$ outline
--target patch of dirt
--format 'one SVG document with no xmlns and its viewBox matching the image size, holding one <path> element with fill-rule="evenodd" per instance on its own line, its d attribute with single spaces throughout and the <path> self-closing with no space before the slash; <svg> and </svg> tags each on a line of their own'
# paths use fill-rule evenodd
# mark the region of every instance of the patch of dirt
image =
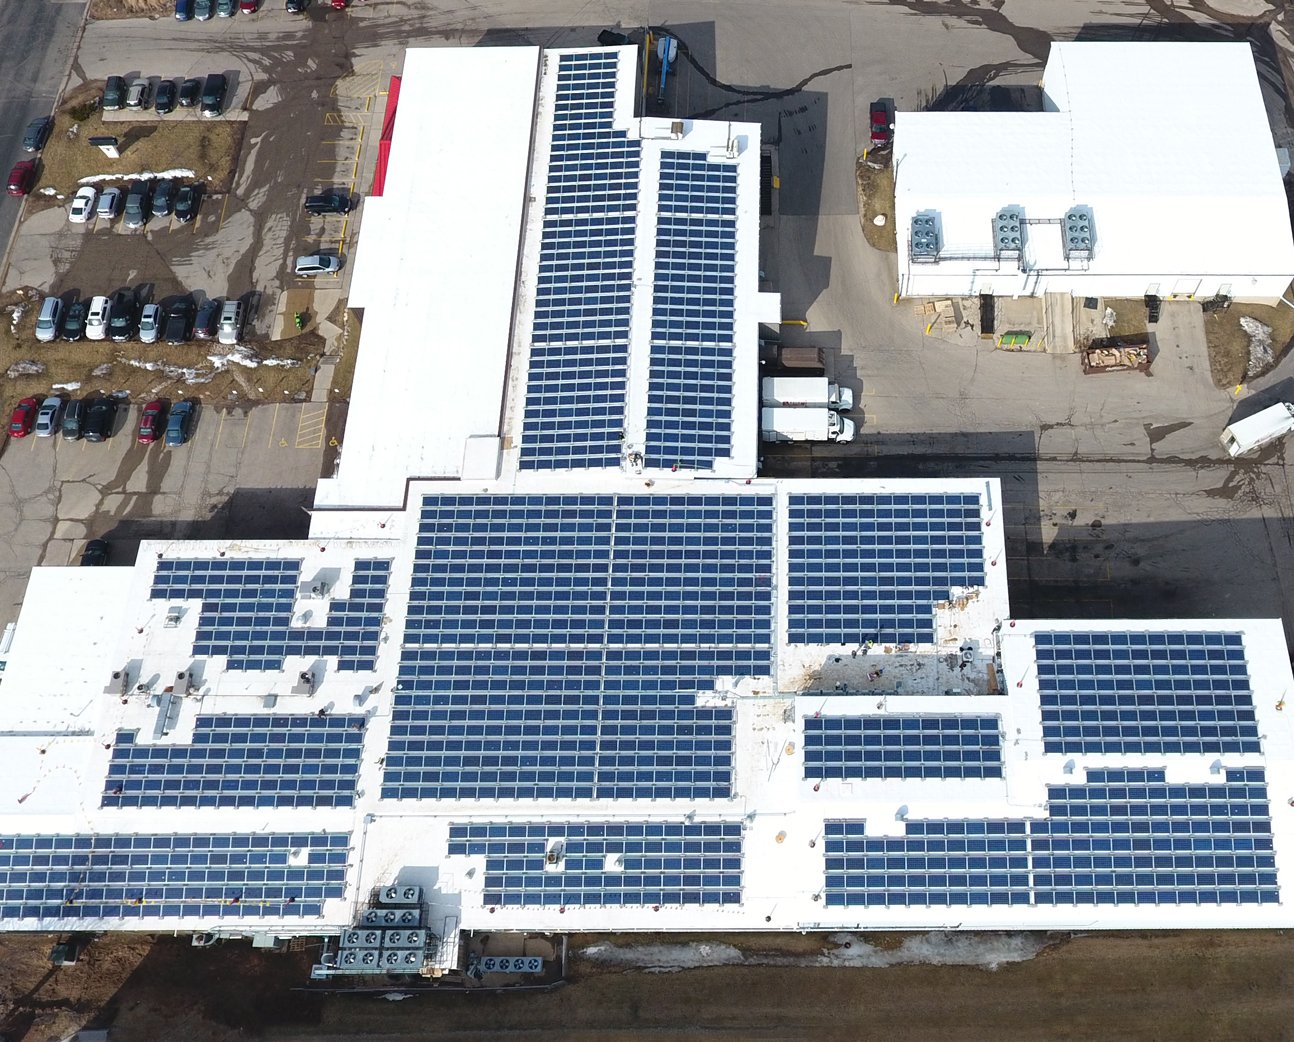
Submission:
<svg viewBox="0 0 1294 1042">
<path fill-rule="evenodd" d="M 1143 298 L 1100 298 L 1100 306 L 1099 315 L 1103 315 L 1106 306 L 1115 312 L 1115 321 L 1108 333 L 1101 333 L 1100 336 L 1127 336 L 1146 333 L 1148 329 L 1147 312 Z"/>
<path fill-rule="evenodd" d="M 861 157 L 857 160 L 856 175 L 860 217 L 865 238 L 872 247 L 883 252 L 897 253 L 897 239 L 894 216 L 895 202 L 895 189 L 893 169 L 888 156 L 883 155 L 880 159 L 865 159 Z M 875 223 L 877 216 L 884 217 L 884 223 L 879 225 Z"/>
<path fill-rule="evenodd" d="M 361 329 L 360 312 L 347 308 L 345 301 L 340 301 L 328 319 L 341 328 L 342 333 L 333 353 L 337 360 L 334 369 L 329 400 L 349 400 L 351 394 Z"/>
<path fill-rule="evenodd" d="M 1249 338 L 1239 325 L 1240 318 L 1246 316 L 1256 319 L 1272 329 L 1273 354 L 1272 367 L 1285 355 L 1294 339 L 1294 308 L 1279 303 L 1274 307 L 1244 303 L 1233 303 L 1229 309 L 1204 314 L 1203 318 L 1213 382 L 1219 388 L 1231 389 L 1248 379 Z"/>
<path fill-rule="evenodd" d="M 90 0 L 89 17 L 95 20 L 102 20 L 154 16 L 165 16 L 174 14 L 174 0 Z"/>
</svg>

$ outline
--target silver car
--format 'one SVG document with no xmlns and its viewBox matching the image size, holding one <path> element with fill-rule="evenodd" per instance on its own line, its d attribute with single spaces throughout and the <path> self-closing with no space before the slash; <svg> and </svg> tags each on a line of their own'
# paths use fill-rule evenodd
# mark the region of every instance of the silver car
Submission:
<svg viewBox="0 0 1294 1042">
<path fill-rule="evenodd" d="M 139 342 L 146 344 L 155 344 L 159 338 L 164 317 L 160 305 L 153 303 L 145 304 L 142 310 L 137 331 Z"/>
<path fill-rule="evenodd" d="M 341 266 L 341 261 L 340 257 L 319 254 L 296 257 L 294 272 L 297 276 L 309 277 L 337 272 Z"/>
<path fill-rule="evenodd" d="M 130 109 L 148 109 L 151 96 L 151 81 L 146 78 L 137 78 L 130 83 L 126 99 L 126 107 Z"/>
<path fill-rule="evenodd" d="M 65 401 L 59 397 L 52 396 L 44 399 L 38 411 L 34 431 L 37 437 L 51 437 L 59 430 L 61 414 Z"/>
<path fill-rule="evenodd" d="M 111 221 L 120 213 L 123 193 L 121 189 L 116 187 L 105 188 L 99 198 L 96 209 L 96 214 L 98 218 Z"/>
</svg>

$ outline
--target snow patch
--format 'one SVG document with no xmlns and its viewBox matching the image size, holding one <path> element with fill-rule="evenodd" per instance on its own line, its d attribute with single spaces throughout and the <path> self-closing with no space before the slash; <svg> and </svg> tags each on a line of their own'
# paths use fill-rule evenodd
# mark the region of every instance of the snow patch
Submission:
<svg viewBox="0 0 1294 1042">
<path fill-rule="evenodd" d="M 301 361 L 276 357 L 261 358 L 253 349 L 244 345 L 237 345 L 225 354 L 210 354 L 206 357 L 211 361 L 218 371 L 228 368 L 232 363 L 251 369 L 261 366 L 295 368 L 301 366 Z"/>
<path fill-rule="evenodd" d="M 95 377 L 100 378 L 110 375 L 113 367 L 112 363 L 102 363 L 94 367 L 91 371 L 91 375 Z"/>
<path fill-rule="evenodd" d="M 157 172 L 147 171 L 132 173 L 115 173 L 92 175 L 79 179 L 78 183 L 84 185 L 121 180 L 141 179 L 148 180 L 163 178 L 192 178 L 196 175 L 194 170 L 185 168 L 177 168 Z"/>
<path fill-rule="evenodd" d="M 16 361 L 7 371 L 6 376 L 12 379 L 17 377 L 31 375 L 41 375 L 47 370 L 44 363 L 30 359 Z"/>
<path fill-rule="evenodd" d="M 70 382 L 56 383 L 51 384 L 52 389 L 57 390 L 78 391 L 82 385 L 80 381 L 68 381 Z"/>
<path fill-rule="evenodd" d="M 1272 339 L 1272 328 L 1258 320 L 1248 316 L 1241 316 L 1238 323 L 1249 340 L 1249 358 L 1247 366 L 1247 376 L 1253 377 L 1261 374 L 1273 364 L 1274 355 Z"/>
<path fill-rule="evenodd" d="M 122 359 L 124 363 L 130 366 L 152 372 L 159 372 L 171 379 L 189 385 L 203 384 L 209 382 L 214 375 L 214 371 L 210 371 L 194 367 L 185 367 L 177 366 L 161 361 L 157 361 L 137 359 Z"/>
</svg>

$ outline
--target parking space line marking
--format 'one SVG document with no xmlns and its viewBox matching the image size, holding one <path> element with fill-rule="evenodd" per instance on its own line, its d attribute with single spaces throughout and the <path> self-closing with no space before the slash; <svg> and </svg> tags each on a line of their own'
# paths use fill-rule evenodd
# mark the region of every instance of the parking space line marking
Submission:
<svg viewBox="0 0 1294 1042">
<path fill-rule="evenodd" d="M 322 449 L 327 405 L 321 405 L 314 409 L 302 408 L 299 420 L 295 446 L 299 449 Z"/>
<path fill-rule="evenodd" d="M 274 443 L 274 435 L 277 423 L 278 416 L 281 403 L 276 403 L 274 409 L 269 436 L 267 442 L 267 447 L 273 447 Z"/>
<path fill-rule="evenodd" d="M 222 229 L 226 214 L 227 206 L 230 193 L 226 192 L 224 198 L 220 219 L 217 230 L 218 231 Z"/>
</svg>

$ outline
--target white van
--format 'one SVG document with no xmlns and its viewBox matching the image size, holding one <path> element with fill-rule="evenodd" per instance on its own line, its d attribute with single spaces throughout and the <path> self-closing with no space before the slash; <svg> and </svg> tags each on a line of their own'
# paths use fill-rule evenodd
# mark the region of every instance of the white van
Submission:
<svg viewBox="0 0 1294 1042">
<path fill-rule="evenodd" d="M 1294 429 L 1294 405 L 1283 402 L 1271 406 L 1243 419 L 1234 422 L 1224 429 L 1220 440 L 1229 455 L 1234 458 L 1256 450 L 1282 438 Z"/>
<path fill-rule="evenodd" d="M 103 340 L 107 338 L 108 326 L 111 316 L 111 304 L 108 297 L 99 295 L 92 298 L 86 320 L 85 335 L 89 340 Z"/>
<path fill-rule="evenodd" d="M 244 309 L 241 301 L 235 299 L 224 301 L 219 318 L 217 335 L 219 343 L 223 345 L 236 345 L 242 335 L 244 320 Z"/>
<path fill-rule="evenodd" d="M 47 343 L 55 340 L 58 333 L 59 323 L 62 313 L 62 303 L 59 297 L 50 296 L 45 298 L 35 324 L 35 336 L 38 341 Z"/>
</svg>

